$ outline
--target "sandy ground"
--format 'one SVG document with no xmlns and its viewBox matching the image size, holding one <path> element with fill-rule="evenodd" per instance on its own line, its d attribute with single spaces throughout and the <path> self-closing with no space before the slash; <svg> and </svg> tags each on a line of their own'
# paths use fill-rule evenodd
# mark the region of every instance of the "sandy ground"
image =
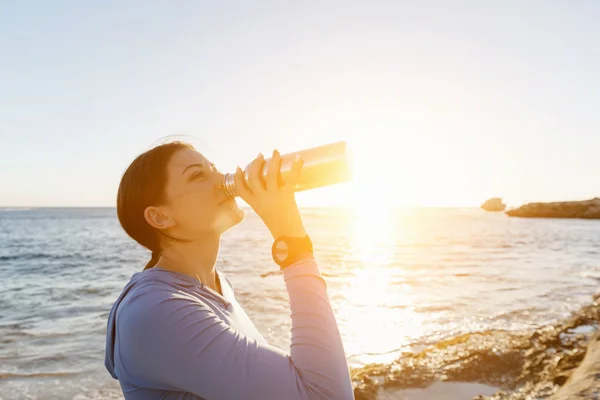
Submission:
<svg viewBox="0 0 600 400">
<path fill-rule="evenodd" d="M 392 390 L 388 389 L 379 391 L 377 395 L 377 400 L 462 400 L 471 399 L 479 395 L 487 396 L 497 392 L 499 388 L 476 383 L 460 382 L 437 382 L 426 388 L 420 389 L 402 389 Z"/>
</svg>

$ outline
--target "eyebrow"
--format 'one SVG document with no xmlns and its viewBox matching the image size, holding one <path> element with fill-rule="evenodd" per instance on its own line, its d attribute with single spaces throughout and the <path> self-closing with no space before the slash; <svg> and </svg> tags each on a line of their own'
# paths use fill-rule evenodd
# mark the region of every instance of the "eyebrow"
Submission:
<svg viewBox="0 0 600 400">
<path fill-rule="evenodd" d="M 195 163 L 197 164 L 192 164 L 187 166 L 183 171 L 181 175 L 183 176 L 184 173 L 189 169 L 193 167 L 197 167 L 202 168 L 205 166 L 203 164 Z"/>
</svg>

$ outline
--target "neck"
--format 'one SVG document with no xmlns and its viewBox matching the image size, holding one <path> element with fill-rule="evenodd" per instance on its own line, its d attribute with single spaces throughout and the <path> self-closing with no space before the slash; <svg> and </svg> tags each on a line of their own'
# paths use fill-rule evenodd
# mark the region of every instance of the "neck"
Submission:
<svg viewBox="0 0 600 400">
<path fill-rule="evenodd" d="M 220 237 L 216 236 L 183 243 L 176 242 L 168 244 L 164 247 L 156 266 L 166 270 L 169 270 L 186 274 L 200 281 L 215 291 L 220 292 L 216 283 L 216 273 L 214 268 L 216 263 L 220 242 Z"/>
</svg>

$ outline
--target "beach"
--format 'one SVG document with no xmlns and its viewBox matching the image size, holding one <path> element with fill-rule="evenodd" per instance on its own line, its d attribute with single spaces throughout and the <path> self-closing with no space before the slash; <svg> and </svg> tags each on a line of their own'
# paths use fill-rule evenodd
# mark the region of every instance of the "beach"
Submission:
<svg viewBox="0 0 600 400">
<path fill-rule="evenodd" d="M 564 400 L 578 398 L 598 398 L 600 394 L 600 347 L 598 335 L 598 326 L 600 322 L 600 296 L 595 296 L 592 302 L 562 321 L 530 331 L 514 332 L 493 331 L 467 335 L 438 343 L 422 352 L 400 358 L 391 365 L 370 367 L 355 371 L 355 379 L 360 382 L 356 391 L 356 399 L 380 399 L 384 398 L 413 399 L 439 399 L 518 400 L 549 398 L 556 400 Z"/>
</svg>

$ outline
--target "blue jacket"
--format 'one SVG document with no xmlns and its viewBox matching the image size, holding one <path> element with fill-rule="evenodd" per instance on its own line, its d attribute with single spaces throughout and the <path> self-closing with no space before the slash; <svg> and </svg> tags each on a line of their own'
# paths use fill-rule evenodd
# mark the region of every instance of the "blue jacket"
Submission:
<svg viewBox="0 0 600 400">
<path fill-rule="evenodd" d="M 221 272 L 216 270 L 222 288 L 223 296 L 188 275 L 155 268 L 134 274 L 113 306 L 108 318 L 105 366 L 113 377 L 119 380 L 126 400 L 155 399 L 251 400 L 354 399 L 346 358 L 338 327 L 331 308 L 325 282 L 314 259 L 307 259 L 285 268 L 283 274 L 290 301 L 292 328 L 291 346 L 289 353 L 269 345 L 235 299 L 231 281 Z"/>
</svg>

